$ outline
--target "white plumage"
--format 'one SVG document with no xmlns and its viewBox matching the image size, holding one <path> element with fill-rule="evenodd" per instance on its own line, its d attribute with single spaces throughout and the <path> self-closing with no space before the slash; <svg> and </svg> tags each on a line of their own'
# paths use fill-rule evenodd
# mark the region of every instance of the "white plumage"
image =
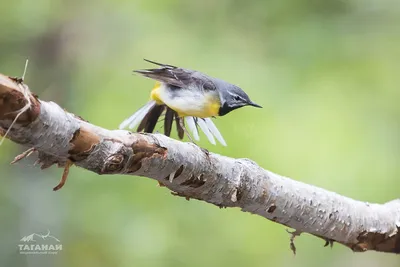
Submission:
<svg viewBox="0 0 400 267">
<path fill-rule="evenodd" d="M 200 127 L 201 129 L 207 137 L 211 144 L 212 143 L 213 145 L 217 145 L 216 144 L 214 137 L 210 131 L 204 120 L 202 118 L 198 118 L 197 123 Z"/>
<path fill-rule="evenodd" d="M 152 108 L 156 105 L 156 102 L 152 100 L 153 101 L 150 101 L 136 112 L 133 115 L 126 119 L 120 124 L 119 129 L 123 129 L 127 127 L 127 125 L 129 129 L 132 129 L 139 124 L 142 119 L 143 119 L 150 110 Z"/>
<path fill-rule="evenodd" d="M 176 111 L 179 110 L 189 114 L 199 114 L 203 113 L 205 108 L 208 104 L 208 98 L 203 95 L 205 94 L 196 90 L 184 89 L 175 92 L 169 87 L 162 82 L 159 89 L 158 88 L 159 97 L 165 105 Z M 184 118 L 189 131 L 193 136 L 194 140 L 199 141 L 200 139 L 197 124 L 206 136 L 209 141 L 214 145 L 216 145 L 215 137 L 223 146 L 227 146 L 226 142 L 217 128 L 211 119 L 212 118 L 203 118 L 192 116 L 185 116 Z M 154 100 L 150 101 L 131 116 L 122 122 L 119 127 L 120 129 L 127 128 L 132 129 L 139 125 L 146 115 L 158 103 Z M 213 95 L 209 96 L 213 98 Z"/>
<path fill-rule="evenodd" d="M 210 118 L 204 118 L 204 120 L 206 124 L 210 131 L 223 146 L 227 146 L 227 145 L 224 139 L 219 131 L 213 122 Z"/>
<path fill-rule="evenodd" d="M 184 118 L 186 119 L 185 120 L 189 129 L 189 131 L 191 131 L 193 135 L 193 138 L 197 141 L 201 140 L 200 139 L 194 117 L 188 116 Z"/>
</svg>

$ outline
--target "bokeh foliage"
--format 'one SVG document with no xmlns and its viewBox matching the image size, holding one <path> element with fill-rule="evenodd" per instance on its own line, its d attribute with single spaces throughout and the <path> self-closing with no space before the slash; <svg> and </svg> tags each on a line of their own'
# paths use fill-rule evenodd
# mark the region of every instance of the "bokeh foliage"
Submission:
<svg viewBox="0 0 400 267">
<path fill-rule="evenodd" d="M 228 148 L 208 144 L 203 135 L 201 145 L 212 151 L 233 157 L 248 157 L 269 170 L 364 201 L 382 203 L 399 197 L 400 155 L 400 89 L 400 2 L 393 0 L 335 0 L 193 1 L 175 0 L 153 1 L 127 1 L 5 0 L 0 11 L 0 72 L 14 76 L 21 75 L 26 57 L 30 59 L 26 82 L 42 99 L 55 101 L 67 109 L 102 127 L 114 128 L 146 101 L 153 82 L 131 74 L 132 69 L 149 67 L 143 58 L 199 70 L 241 86 L 263 109 L 243 108 L 215 121 L 228 143 Z M 356 254 L 342 247 L 322 248 L 323 241 L 306 235 L 297 239 L 298 254 L 294 259 L 289 249 L 289 237 L 284 227 L 235 209 L 222 209 L 200 202 L 170 196 L 169 191 L 156 187 L 156 182 L 142 178 L 122 176 L 99 176 L 80 169 L 72 169 L 67 185 L 57 193 L 50 191 L 61 175 L 61 169 L 42 171 L 32 165 L 35 160 L 27 160 L 15 166 L 7 165 L 23 148 L 8 141 L 1 147 L 0 162 L 0 206 L 1 218 L 0 266 L 307 266 L 400 266 L 397 256 L 374 253 Z M 16 244 L 22 235 L 48 230 L 62 241 L 65 250 L 58 256 L 23 256 L 16 253 Z"/>
</svg>

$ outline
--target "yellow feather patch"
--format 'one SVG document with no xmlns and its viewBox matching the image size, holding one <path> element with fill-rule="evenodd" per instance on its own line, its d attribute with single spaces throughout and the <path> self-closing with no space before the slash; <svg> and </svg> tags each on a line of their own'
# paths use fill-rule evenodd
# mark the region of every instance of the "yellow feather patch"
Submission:
<svg viewBox="0 0 400 267">
<path fill-rule="evenodd" d="M 152 100 L 157 101 L 155 102 L 159 105 L 163 104 L 163 102 L 160 98 L 160 90 L 161 84 L 160 82 L 156 82 L 155 85 L 156 86 L 152 89 L 150 97 Z"/>
<path fill-rule="evenodd" d="M 155 101 L 159 105 L 165 104 L 172 109 L 177 112 L 179 117 L 191 116 L 195 117 L 206 118 L 216 116 L 218 116 L 219 111 L 220 107 L 220 102 L 218 97 L 214 95 L 210 94 L 204 94 L 198 106 L 196 105 L 187 104 L 185 100 L 189 95 L 182 94 L 181 101 L 175 101 L 172 99 L 166 98 L 166 93 L 165 89 L 160 82 L 157 82 L 151 92 L 150 98 Z M 191 100 L 195 99 L 196 95 L 195 94 Z"/>
<path fill-rule="evenodd" d="M 208 116 L 204 116 L 204 118 L 209 117 L 218 116 L 219 112 L 219 110 L 221 106 L 219 99 L 217 99 L 213 98 L 213 99 L 209 101 L 208 110 L 207 109 Z"/>
</svg>

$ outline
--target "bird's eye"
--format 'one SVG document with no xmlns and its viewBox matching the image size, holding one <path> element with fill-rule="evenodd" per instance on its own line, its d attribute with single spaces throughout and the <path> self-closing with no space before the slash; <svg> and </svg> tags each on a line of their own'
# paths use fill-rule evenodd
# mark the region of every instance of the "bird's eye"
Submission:
<svg viewBox="0 0 400 267">
<path fill-rule="evenodd" d="M 241 100 L 241 97 L 237 95 L 235 97 L 234 95 L 234 100 L 239 101 Z"/>
</svg>

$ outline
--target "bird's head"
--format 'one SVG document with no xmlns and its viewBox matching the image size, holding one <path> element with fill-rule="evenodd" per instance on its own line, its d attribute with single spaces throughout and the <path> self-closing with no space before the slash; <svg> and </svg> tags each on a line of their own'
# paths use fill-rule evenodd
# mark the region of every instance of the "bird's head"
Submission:
<svg viewBox="0 0 400 267">
<path fill-rule="evenodd" d="M 220 90 L 220 96 L 221 106 L 219 110 L 219 116 L 222 116 L 236 109 L 240 108 L 244 106 L 251 106 L 259 108 L 263 108 L 261 106 L 257 104 L 250 100 L 249 96 L 240 88 L 237 86 L 229 84 L 229 86 L 227 86 L 222 90 Z"/>
</svg>

